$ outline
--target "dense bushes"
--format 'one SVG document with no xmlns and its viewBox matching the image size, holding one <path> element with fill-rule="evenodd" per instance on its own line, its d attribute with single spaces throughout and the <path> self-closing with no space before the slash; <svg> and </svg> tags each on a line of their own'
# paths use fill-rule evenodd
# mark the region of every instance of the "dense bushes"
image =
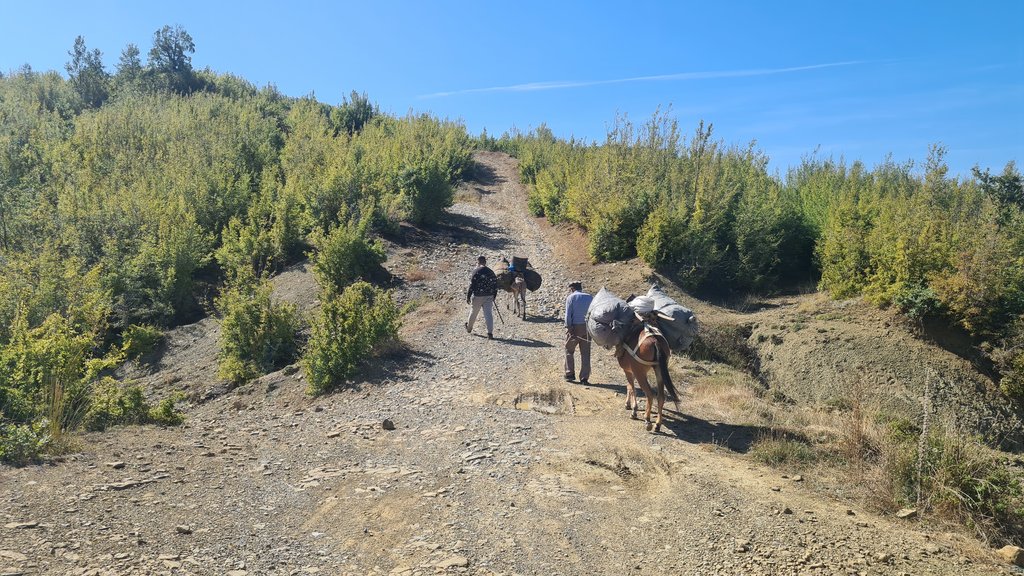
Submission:
<svg viewBox="0 0 1024 576">
<path fill-rule="evenodd" d="M 922 177 L 913 176 L 910 165 L 885 164 L 870 173 L 857 164 L 848 173 L 838 167 L 818 165 L 817 173 L 830 172 L 835 191 L 816 247 L 821 269 L 821 286 L 837 297 L 863 295 L 881 305 L 895 305 L 914 319 L 926 316 L 942 317 L 966 330 L 1002 373 L 1002 389 L 1019 402 L 1024 400 L 1020 387 L 1024 334 L 1021 330 L 1024 307 L 1024 221 L 1019 204 L 1001 199 L 1014 197 L 1022 178 L 1011 162 L 996 185 L 976 172 L 976 180 L 948 179 L 942 147 L 934 147 Z"/>
<path fill-rule="evenodd" d="M 456 123 L 436 120 L 428 116 L 410 116 L 399 119 L 376 115 L 352 135 L 333 126 L 330 113 L 322 104 L 305 100 L 295 104 L 288 116 L 290 135 L 283 149 L 281 160 L 286 183 L 286 193 L 295 197 L 307 229 L 328 230 L 352 217 L 363 218 L 367 208 L 373 208 L 372 221 L 383 224 L 407 220 L 420 224 L 432 224 L 453 201 L 453 185 L 471 166 L 471 146 L 464 127 Z"/>
<path fill-rule="evenodd" d="M 66 398 L 81 412 L 100 410 L 92 422 L 141 421 L 141 400 L 131 388 L 111 402 L 100 377 L 155 345 L 161 329 L 197 320 L 216 306 L 224 315 L 222 374 L 236 382 L 259 375 L 296 355 L 294 312 L 271 303 L 265 277 L 300 259 L 312 247 L 323 253 L 317 268 L 336 293 L 378 268 L 383 254 L 371 238 L 374 231 L 394 229 L 400 219 L 431 225 L 452 202 L 453 185 L 470 167 L 471 144 L 462 124 L 421 115 L 396 118 L 382 114 L 364 94 L 353 93 L 338 106 L 282 96 L 273 86 L 259 89 L 234 75 L 192 70 L 193 38 L 179 26 L 157 29 L 146 62 L 137 46 L 125 47 L 114 74 L 105 71 L 101 53 L 76 38 L 66 80 L 54 72 L 37 73 L 27 66 L 0 79 L 0 423 L 17 438 L 31 438 L 32 423 L 47 418 L 45 380 L 61 365 L 67 374 Z"/>
<path fill-rule="evenodd" d="M 1024 403 L 1024 213 L 1024 185 L 1012 162 L 997 176 L 976 169 L 972 180 L 949 179 L 942 146 L 933 147 L 920 174 L 911 162 L 901 164 L 888 160 L 870 171 L 862 164 L 807 158 L 782 181 L 767 173 L 767 158 L 753 147 L 726 147 L 711 138 L 711 127 L 701 123 L 688 141 L 679 135 L 675 122 L 658 113 L 641 128 L 620 117 L 602 144 L 587 146 L 555 139 L 545 128 L 514 139 L 512 147 L 520 157 L 521 176 L 529 183 L 528 208 L 553 222 L 570 222 L 587 230 L 590 256 L 599 262 L 637 257 L 691 289 L 710 294 L 754 292 L 769 293 L 814 283 L 837 298 L 862 296 L 881 306 L 895 306 L 912 319 L 939 318 L 965 329 L 1000 371 L 1004 392 Z M 496 147 L 499 142 L 488 140 L 481 143 Z"/>
<path fill-rule="evenodd" d="M 522 177 L 532 183 L 527 203 L 534 214 L 547 216 L 552 222 L 569 221 L 584 227 L 588 233 L 590 256 L 597 261 L 618 260 L 637 256 L 691 288 L 771 291 L 812 276 L 813 228 L 801 211 L 802 200 L 796 191 L 783 186 L 767 174 L 767 158 L 753 148 L 726 148 L 711 139 L 712 129 L 701 124 L 688 144 L 679 134 L 676 123 L 663 115 L 657 115 L 639 129 L 625 118 L 619 118 L 604 144 L 589 146 L 554 140 L 543 130 L 522 139 L 518 146 Z"/>
<path fill-rule="evenodd" d="M 174 409 L 178 396 L 172 396 L 164 399 L 155 407 L 150 405 L 145 399 L 143 390 L 140 386 L 122 383 L 110 378 L 103 378 L 97 383 L 92 392 L 88 410 L 83 419 L 82 426 L 89 430 L 102 430 L 115 425 L 150 424 L 173 425 L 179 424 L 183 420 L 182 415 Z"/>
</svg>

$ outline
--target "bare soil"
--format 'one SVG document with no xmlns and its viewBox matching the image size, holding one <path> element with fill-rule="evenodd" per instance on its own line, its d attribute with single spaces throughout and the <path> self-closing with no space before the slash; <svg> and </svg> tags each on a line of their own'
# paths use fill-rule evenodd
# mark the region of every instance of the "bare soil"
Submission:
<svg viewBox="0 0 1024 576">
<path fill-rule="evenodd" d="M 624 376 L 606 352 L 596 349 L 590 387 L 562 381 L 562 311 L 565 281 L 581 280 L 589 291 L 604 285 L 620 295 L 644 291 L 655 275 L 639 262 L 591 265 L 582 233 L 529 216 L 514 159 L 498 153 L 480 153 L 476 179 L 463 186 L 446 222 L 430 230 L 407 228 L 387 242 L 396 298 L 412 308 L 402 327 L 403 349 L 371 362 L 364 376 L 334 394 L 310 399 L 301 371 L 294 365 L 232 390 L 216 378 L 217 321 L 210 319 L 173 330 L 159 358 L 122 372 L 143 382 L 154 398 L 182 390 L 189 399 L 186 423 L 176 428 L 128 427 L 82 436 L 77 452 L 43 465 L 0 469 L 0 574 L 283 574 L 888 574 L 978 575 L 1010 572 L 988 549 L 966 535 L 870 512 L 837 480 L 812 470 L 777 470 L 758 464 L 747 454 L 753 442 L 768 432 L 759 411 L 774 410 L 765 399 L 765 388 L 788 401 L 790 418 L 810 420 L 830 403 L 847 401 L 858 382 L 879 382 L 887 388 L 865 392 L 864 398 L 900 397 L 913 418 L 931 366 L 936 366 L 933 399 L 963 398 L 973 407 L 991 387 L 968 362 L 915 336 L 892 318 L 858 302 L 833 302 L 811 293 L 728 309 L 693 299 L 662 279 L 662 284 L 712 332 L 737 327 L 751 367 L 680 357 L 672 359 L 674 377 L 685 391 L 680 412 L 672 411 L 662 434 L 650 434 L 624 410 Z M 487 340 L 480 321 L 473 335 L 465 333 L 465 288 L 477 254 L 526 256 L 545 279 L 542 287 L 529 295 L 529 320 L 514 319 L 501 295 L 494 340 Z M 277 295 L 309 311 L 316 307 L 315 283 L 305 264 L 275 278 Z M 838 425 L 824 414 L 819 429 L 834 434 Z M 966 377 L 974 394 L 960 390 Z"/>
</svg>

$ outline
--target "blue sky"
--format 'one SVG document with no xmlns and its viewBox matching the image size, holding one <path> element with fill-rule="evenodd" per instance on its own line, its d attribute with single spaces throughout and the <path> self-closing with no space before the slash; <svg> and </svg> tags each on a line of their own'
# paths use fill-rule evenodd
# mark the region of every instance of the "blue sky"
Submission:
<svg viewBox="0 0 1024 576">
<path fill-rule="evenodd" d="M 943 144 L 952 174 L 967 176 L 975 164 L 999 173 L 1008 160 L 1024 161 L 1024 1 L 844 1 L 710 2 L 408 1 L 192 2 L 134 2 L 5 2 L 0 20 L 0 71 L 7 73 L 28 63 L 35 71 L 63 70 L 76 36 L 83 35 L 88 49 L 100 49 L 111 72 L 126 44 L 136 43 L 145 59 L 155 31 L 164 25 L 181 25 L 194 39 L 193 67 L 241 75 L 258 86 L 272 84 L 289 96 L 315 95 L 320 101 L 337 104 L 353 90 L 364 92 L 385 111 L 399 116 L 411 111 L 462 120 L 470 132 L 498 135 L 514 127 L 524 132 L 545 123 L 557 136 L 601 141 L 619 114 L 640 125 L 660 109 L 678 120 L 684 134 L 692 134 L 700 120 L 713 124 L 715 139 L 743 148 L 752 141 L 771 159 L 770 168 L 782 174 L 810 154 L 875 165 L 887 157 L 923 166 L 930 144 Z"/>
</svg>

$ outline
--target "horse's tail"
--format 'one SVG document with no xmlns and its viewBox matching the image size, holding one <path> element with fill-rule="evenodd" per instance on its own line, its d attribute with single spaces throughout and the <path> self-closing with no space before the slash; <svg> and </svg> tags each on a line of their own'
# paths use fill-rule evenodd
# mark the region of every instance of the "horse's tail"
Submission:
<svg viewBox="0 0 1024 576">
<path fill-rule="evenodd" d="M 678 405 L 679 398 L 669 372 L 668 363 L 671 354 L 661 349 L 660 342 L 656 342 L 656 347 L 658 358 L 657 368 L 659 376 L 659 382 L 663 382 L 667 392 L 666 398 Z M 668 348 L 666 342 L 666 349 Z"/>
</svg>

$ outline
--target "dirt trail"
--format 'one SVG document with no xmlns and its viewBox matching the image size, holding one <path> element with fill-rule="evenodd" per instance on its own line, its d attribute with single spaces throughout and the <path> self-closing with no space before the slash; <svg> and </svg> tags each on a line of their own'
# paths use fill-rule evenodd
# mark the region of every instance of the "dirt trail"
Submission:
<svg viewBox="0 0 1024 576">
<path fill-rule="evenodd" d="M 197 401 L 181 429 L 127 428 L 84 436 L 80 451 L 58 463 L 0 471 L 0 574 L 566 574 L 991 574 L 1001 570 L 974 543 L 952 535 L 923 535 L 905 524 L 820 498 L 798 479 L 755 464 L 741 453 L 760 430 L 720 420 L 710 408 L 684 404 L 659 436 L 648 433 L 625 413 L 622 373 L 604 351 L 595 350 L 591 387 L 561 381 L 561 315 L 565 280 L 583 278 L 587 288 L 641 280 L 644 270 L 587 266 L 577 234 L 552 228 L 527 214 L 514 158 L 483 152 L 477 180 L 462 188 L 449 223 L 429 232 L 409 229 L 389 250 L 388 268 L 403 280 L 396 297 L 417 304 L 401 331 L 409 353 L 376 363 L 371 374 L 345 391 L 318 399 L 306 398 L 301 372 L 291 367 L 225 393 L 211 380 L 194 381 L 189 374 L 207 374 L 212 327 L 186 327 L 173 334 L 159 372 L 144 377 L 148 385 L 189 391 Z M 543 288 L 529 295 L 530 320 L 513 318 L 499 297 L 504 324 L 496 319 L 495 341 L 465 333 L 465 284 L 477 254 L 526 256 L 544 276 Z M 281 295 L 312 306 L 312 277 L 299 266 L 277 282 Z M 671 361 L 679 379 L 691 383 L 702 374 L 686 357 Z"/>
</svg>

